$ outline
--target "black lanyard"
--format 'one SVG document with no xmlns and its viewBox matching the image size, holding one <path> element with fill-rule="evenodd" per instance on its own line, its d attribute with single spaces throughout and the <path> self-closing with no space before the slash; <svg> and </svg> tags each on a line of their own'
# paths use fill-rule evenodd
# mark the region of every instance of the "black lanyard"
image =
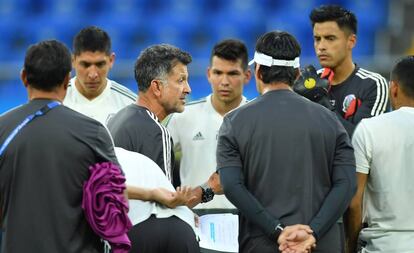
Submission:
<svg viewBox="0 0 414 253">
<path fill-rule="evenodd" d="M 52 109 L 61 104 L 60 102 L 54 101 L 53 101 L 44 106 L 33 114 L 30 115 L 25 118 L 11 133 L 6 139 L 4 143 L 1 145 L 0 150 L 0 156 L 2 155 L 6 148 L 15 137 L 20 130 L 36 117 L 44 115 Z"/>
</svg>

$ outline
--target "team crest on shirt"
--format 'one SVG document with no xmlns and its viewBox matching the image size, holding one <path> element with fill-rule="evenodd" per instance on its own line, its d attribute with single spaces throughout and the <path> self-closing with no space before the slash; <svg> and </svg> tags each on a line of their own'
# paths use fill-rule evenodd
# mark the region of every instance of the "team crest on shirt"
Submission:
<svg viewBox="0 0 414 253">
<path fill-rule="evenodd" d="M 349 107 L 352 102 L 352 101 L 356 99 L 356 96 L 354 94 L 351 94 L 347 95 L 344 99 L 343 103 L 343 107 L 342 109 L 344 113 L 346 113 Z"/>
</svg>

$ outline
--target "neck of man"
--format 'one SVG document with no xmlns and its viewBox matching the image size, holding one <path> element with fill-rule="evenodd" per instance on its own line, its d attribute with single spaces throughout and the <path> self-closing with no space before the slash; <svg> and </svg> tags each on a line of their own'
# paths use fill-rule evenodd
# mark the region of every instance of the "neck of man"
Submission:
<svg viewBox="0 0 414 253">
<path fill-rule="evenodd" d="M 414 108 L 414 99 L 412 99 L 406 96 L 402 97 L 401 96 L 395 104 L 393 109 L 396 110 L 400 109 L 402 107 L 410 107 Z"/>
<path fill-rule="evenodd" d="M 337 85 L 341 83 L 347 79 L 353 72 L 355 69 L 355 65 L 353 62 L 351 57 L 348 57 L 339 65 L 332 69 L 334 72 L 334 76 L 331 85 Z"/>
<path fill-rule="evenodd" d="M 268 92 L 276 90 L 292 90 L 292 89 L 288 84 L 281 82 L 275 82 L 273 83 L 265 84 L 261 84 L 262 86 L 262 90 L 261 94 L 263 95 Z"/>
<path fill-rule="evenodd" d="M 27 89 L 28 91 L 28 97 L 30 101 L 36 99 L 46 99 L 58 101 L 62 103 L 64 99 L 66 92 L 63 88 L 58 88 L 52 91 L 45 91 L 39 90 L 29 86 Z"/>
<path fill-rule="evenodd" d="M 161 104 L 155 98 L 151 97 L 150 96 L 149 94 L 145 93 L 140 93 L 137 100 L 136 104 L 140 106 L 144 107 L 156 115 L 159 121 L 163 121 L 168 115 Z"/>
<path fill-rule="evenodd" d="M 105 89 L 107 85 L 107 81 L 105 78 L 105 82 L 99 89 L 95 91 L 97 92 L 89 93 L 84 89 L 82 85 L 80 85 L 79 81 L 76 77 L 75 79 L 75 85 L 77 89 L 83 96 L 89 100 L 92 100 L 96 98 L 97 97 L 102 94 L 102 93 Z"/>
<path fill-rule="evenodd" d="M 228 102 L 220 100 L 213 93 L 211 97 L 211 101 L 212 105 L 216 112 L 223 116 L 230 111 L 238 107 L 240 104 L 242 100 L 242 96 L 238 97 L 238 98 Z"/>
</svg>

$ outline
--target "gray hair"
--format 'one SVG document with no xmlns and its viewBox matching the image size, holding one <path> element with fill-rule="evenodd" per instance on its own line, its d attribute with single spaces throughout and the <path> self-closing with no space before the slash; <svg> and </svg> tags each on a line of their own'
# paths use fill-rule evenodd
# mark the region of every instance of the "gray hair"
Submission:
<svg viewBox="0 0 414 253">
<path fill-rule="evenodd" d="M 187 66 L 192 60 L 191 55 L 174 46 L 166 44 L 160 44 L 151 46 L 143 50 L 140 54 L 135 63 L 135 67 L 134 72 L 136 82 L 137 82 L 139 91 L 144 92 L 150 87 L 151 81 L 156 79 L 165 80 L 167 76 L 171 70 L 177 63 L 181 63 Z"/>
</svg>

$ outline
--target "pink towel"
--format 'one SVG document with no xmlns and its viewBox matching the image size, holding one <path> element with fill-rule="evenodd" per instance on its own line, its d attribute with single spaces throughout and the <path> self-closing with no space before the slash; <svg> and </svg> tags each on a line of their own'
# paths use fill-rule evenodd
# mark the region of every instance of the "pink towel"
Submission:
<svg viewBox="0 0 414 253">
<path fill-rule="evenodd" d="M 87 220 L 95 233 L 109 242 L 114 253 L 125 253 L 129 251 L 131 247 L 131 243 L 127 235 L 127 233 L 132 226 L 127 214 L 128 210 L 128 203 L 122 192 L 126 189 L 125 182 L 125 178 L 122 174 L 120 168 L 115 164 L 108 162 L 94 164 L 88 168 L 91 174 L 89 179 L 85 183 L 83 187 L 83 197 L 82 206 Z"/>
</svg>

